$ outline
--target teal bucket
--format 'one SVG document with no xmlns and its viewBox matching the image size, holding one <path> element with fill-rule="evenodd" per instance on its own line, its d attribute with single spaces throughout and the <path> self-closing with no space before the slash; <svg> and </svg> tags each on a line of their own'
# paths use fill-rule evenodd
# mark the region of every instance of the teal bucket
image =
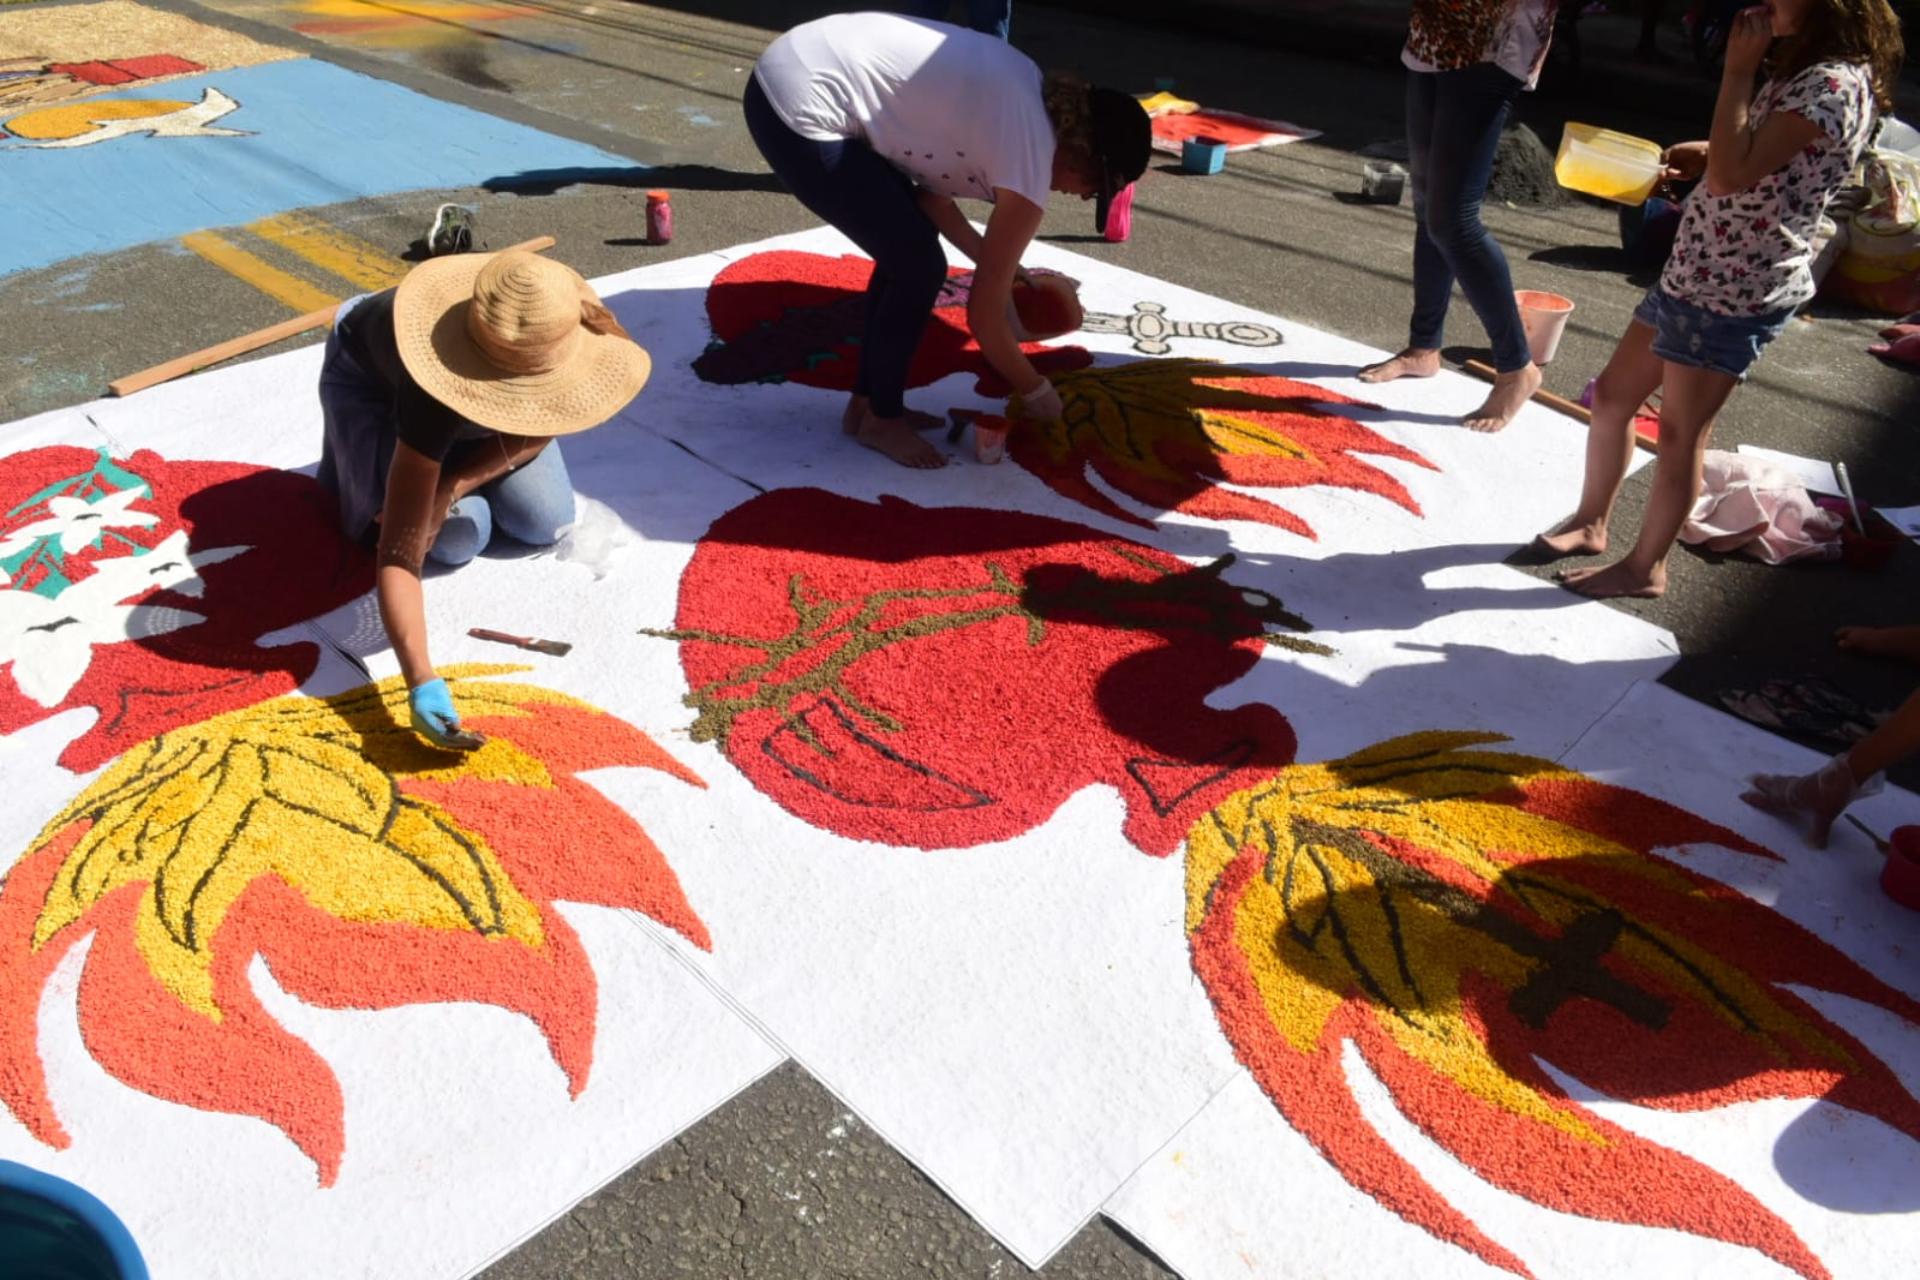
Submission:
<svg viewBox="0 0 1920 1280">
<path fill-rule="evenodd" d="M 129 1231 L 99 1199 L 71 1183 L 17 1163 L 0 1160 L 0 1272 L 9 1280 L 149 1280 L 149 1272 Z"/>
</svg>

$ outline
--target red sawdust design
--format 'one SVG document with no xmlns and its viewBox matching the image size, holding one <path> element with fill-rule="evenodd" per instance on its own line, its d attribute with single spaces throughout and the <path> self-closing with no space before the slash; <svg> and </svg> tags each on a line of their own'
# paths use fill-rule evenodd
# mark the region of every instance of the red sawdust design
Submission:
<svg viewBox="0 0 1920 1280">
<path fill-rule="evenodd" d="M 715 741 L 762 792 L 814 826 L 852 838 L 924 848 L 951 848 L 1010 838 L 1036 827 L 1077 791 L 1100 782 L 1118 789 L 1127 806 L 1126 836 L 1148 854 L 1166 855 L 1212 801 L 1291 758 L 1296 740 L 1283 716 L 1263 704 L 1217 709 L 1206 700 L 1249 669 L 1268 644 L 1325 652 L 1288 633 L 1308 628 L 1271 597 L 1230 585 L 1230 556 L 1203 568 L 1069 522 L 1003 511 L 919 506 L 891 497 L 868 503 L 817 490 L 782 490 L 751 500 L 714 522 L 682 577 L 675 630 L 659 633 L 680 642 L 697 740 Z"/>
<path fill-rule="evenodd" d="M 854 384 L 866 309 L 864 293 L 873 270 L 870 260 L 785 250 L 756 253 L 726 266 L 707 287 L 707 310 L 716 341 L 693 365 L 702 380 L 722 384 L 789 381 L 824 389 L 850 391 Z M 1010 390 L 982 355 L 966 323 L 966 300 L 972 272 L 956 269 L 951 272 L 909 371 L 908 387 L 926 386 L 954 373 L 972 373 L 980 394 L 1005 396 Z M 1092 358 L 1084 349 L 1032 343 L 1021 348 L 1043 374 L 1084 367 Z"/>
<path fill-rule="evenodd" d="M 1203 109 L 1190 113 L 1165 113 L 1152 118 L 1152 133 L 1156 141 L 1178 145 L 1191 138 L 1206 137 L 1226 144 L 1231 149 L 1254 147 L 1294 136 L 1290 131 L 1268 127 L 1243 117 L 1218 114 Z"/>
<path fill-rule="evenodd" d="M 91 500 L 126 487 L 126 477 L 136 477 L 148 490 L 132 509 L 159 517 L 152 526 L 112 528 L 97 546 L 62 558 L 65 577 L 77 582 L 90 575 L 100 560 L 152 550 L 183 529 L 192 555 L 228 547 L 247 550 L 198 569 L 200 595 L 162 588 L 126 601 L 176 609 L 205 619 L 166 633 L 95 647 L 86 673 L 55 707 L 44 707 L 19 691 L 8 668 L 0 668 L 0 736 L 76 707 L 92 707 L 99 718 L 60 755 L 60 764 L 79 774 L 97 768 L 136 743 L 171 729 L 292 691 L 314 672 L 319 646 L 303 641 L 260 647 L 257 638 L 320 615 L 366 592 L 372 585 L 371 556 L 341 536 L 332 500 L 313 479 L 299 474 L 225 461 L 172 462 L 146 449 L 117 461 L 83 448 L 55 446 L 0 458 L 0 537 L 46 515 L 46 502 L 22 505 L 69 480 L 82 481 L 63 495 Z M 11 589 L 43 587 L 49 565 L 36 559 L 21 569 Z"/>
<path fill-rule="evenodd" d="M 109 86 L 165 76 L 188 74 L 206 70 L 205 66 L 171 54 L 154 54 L 135 57 L 74 63 L 51 63 L 46 69 L 47 74 L 64 74 L 92 85 Z"/>
<path fill-rule="evenodd" d="M 483 928 L 451 927 L 420 911 L 420 872 L 394 858 L 392 895 L 367 887 L 349 816 L 341 819 L 339 850 L 311 838 L 311 825 L 285 834 L 269 868 L 248 881 L 185 959 L 211 973 L 206 1008 L 192 1007 L 153 954 L 154 921 L 174 917 L 154 893 L 197 835 L 190 827 L 163 858 L 147 846 L 112 840 L 95 852 L 145 867 L 81 906 L 45 940 L 47 914 L 98 879 L 75 850 L 101 820 L 152 826 L 165 817 L 164 798 L 128 820 L 118 808 L 92 811 L 52 833 L 13 867 L 0 890 L 0 1100 L 38 1139 L 58 1148 L 70 1145 L 38 1052 L 39 1009 L 46 980 L 78 941 L 92 935 L 79 990 L 78 1019 L 87 1048 L 106 1071 L 135 1089 L 195 1108 L 257 1117 L 282 1130 L 315 1164 L 321 1186 L 333 1184 L 347 1152 L 342 1090 L 325 1060 L 268 1014 L 254 993 L 247 969 L 260 956 L 281 988 L 311 1005 L 376 1010 L 432 1002 L 485 1002 L 524 1015 L 537 1026 L 576 1097 L 590 1078 L 597 1018 L 597 981 L 578 937 L 552 903 L 558 900 L 642 910 L 707 949 L 711 941 L 664 858 L 633 819 L 572 773 L 607 766 L 654 767 L 694 786 L 704 785 L 638 730 L 580 703 L 519 686 L 464 682 L 461 669 L 445 669 L 492 755 L 449 762 L 391 719 L 404 689 L 359 690 L 332 700 L 287 699 L 216 720 L 200 738 L 228 736 L 222 772 L 243 773 L 248 742 L 286 771 L 246 811 L 309 799 L 319 806 L 338 788 L 364 793 L 368 778 L 387 777 L 400 795 L 428 804 L 459 839 L 476 841 L 497 871 L 491 892 L 507 905 Z M 366 754 L 367 770 L 316 789 L 301 782 L 333 760 L 324 744 L 302 760 L 287 745 L 308 734 Z M 170 769 L 197 740 L 192 729 L 153 744 L 153 769 Z M 142 766 L 104 778 L 105 804 L 137 787 Z M 353 918 L 325 905 L 346 893 L 358 904 Z M 237 830 L 217 836 L 242 851 L 248 838 Z M 428 887 L 428 906 L 445 902 Z M 266 732 L 277 716 L 286 731 Z M 201 810 L 222 808 L 217 794 Z"/>
</svg>

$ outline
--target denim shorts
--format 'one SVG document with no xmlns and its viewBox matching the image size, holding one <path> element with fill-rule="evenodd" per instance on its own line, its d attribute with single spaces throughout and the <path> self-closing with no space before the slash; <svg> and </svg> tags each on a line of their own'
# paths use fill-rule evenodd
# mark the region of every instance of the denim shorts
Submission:
<svg viewBox="0 0 1920 1280">
<path fill-rule="evenodd" d="M 1674 297 L 1655 285 L 1637 306 L 1632 318 L 1654 329 L 1651 352 L 1663 361 L 1711 370 L 1743 380 L 1765 346 L 1778 335 L 1795 312 L 1793 308 L 1752 316 L 1726 316 Z"/>
</svg>

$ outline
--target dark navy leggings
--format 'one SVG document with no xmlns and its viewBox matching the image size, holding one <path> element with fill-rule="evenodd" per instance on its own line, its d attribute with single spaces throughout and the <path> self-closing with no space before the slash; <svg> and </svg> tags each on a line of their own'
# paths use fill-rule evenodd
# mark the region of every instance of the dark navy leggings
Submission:
<svg viewBox="0 0 1920 1280">
<path fill-rule="evenodd" d="M 1493 63 L 1483 62 L 1464 69 L 1440 72 L 1409 72 L 1406 110 L 1414 210 L 1417 222 L 1414 258 L 1414 301 L 1409 346 L 1439 350 L 1453 285 L 1457 281 L 1488 334 L 1498 372 L 1514 372 L 1531 363 L 1505 255 L 1482 223 L 1480 212 L 1502 128 L 1523 83 Z"/>
<path fill-rule="evenodd" d="M 861 140 L 816 141 L 799 136 L 775 114 L 756 78 L 750 75 L 742 104 L 750 134 L 766 161 L 804 206 L 852 240 L 876 264 L 867 291 L 867 311 L 854 392 L 870 397 L 872 413 L 883 419 L 904 413 L 903 395 L 914 356 L 946 276 L 947 262 L 935 227 L 919 206 L 912 183 Z"/>
</svg>

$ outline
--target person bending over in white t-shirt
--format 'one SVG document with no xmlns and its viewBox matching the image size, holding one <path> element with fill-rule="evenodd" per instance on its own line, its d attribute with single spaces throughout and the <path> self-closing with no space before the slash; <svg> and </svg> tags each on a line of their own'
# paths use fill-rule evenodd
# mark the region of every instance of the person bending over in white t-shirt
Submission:
<svg viewBox="0 0 1920 1280">
<path fill-rule="evenodd" d="M 1024 355 L 1008 318 L 1012 286 L 1052 191 L 1098 200 L 1095 223 L 1103 229 L 1112 196 L 1142 175 L 1150 152 L 1150 121 L 1135 99 L 1061 73 L 1042 74 L 1036 64 L 1001 40 L 937 22 L 882 12 L 832 15 L 790 30 L 767 47 L 749 79 L 743 102 L 749 131 L 769 164 L 806 207 L 845 234 L 875 262 L 858 372 L 843 424 L 860 442 L 909 467 L 938 468 L 946 459 L 914 431 L 939 424 L 936 416 L 907 411 L 903 399 L 910 365 L 947 272 L 942 235 L 976 264 L 968 308 L 969 327 L 985 358 L 1017 393 L 1016 411 L 1029 418 L 1057 418 L 1060 396 Z M 976 231 L 954 201 L 979 198 L 994 205 L 984 235 Z"/>
</svg>

